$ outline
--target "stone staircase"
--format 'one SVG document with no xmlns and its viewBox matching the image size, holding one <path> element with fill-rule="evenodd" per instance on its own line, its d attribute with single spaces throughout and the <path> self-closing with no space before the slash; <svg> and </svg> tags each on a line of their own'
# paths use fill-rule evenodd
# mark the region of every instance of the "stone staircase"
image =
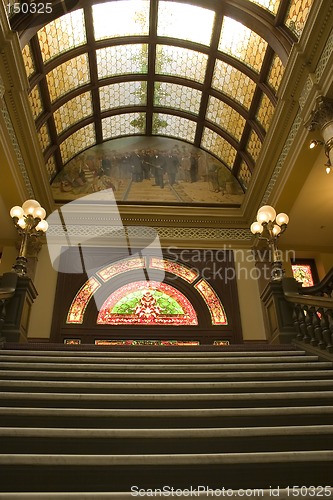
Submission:
<svg viewBox="0 0 333 500">
<path fill-rule="evenodd" d="M 183 498 L 191 496 L 185 491 L 192 487 L 192 497 L 199 486 L 216 490 L 234 490 L 234 496 L 241 489 L 262 491 L 261 497 L 271 498 L 279 487 L 280 498 L 293 497 L 293 486 L 305 487 L 299 495 L 304 499 L 316 496 L 333 497 L 333 455 L 333 376 L 332 363 L 291 347 L 268 348 L 261 350 L 236 346 L 219 350 L 196 349 L 186 350 L 78 350 L 70 349 L 34 350 L 32 346 L 27 349 L 8 348 L 0 351 L 0 500 L 11 499 L 128 499 L 143 495 L 148 489 L 179 488 L 178 494 L 165 496 Z M 201 497 L 208 497 L 207 490 L 202 490 Z"/>
</svg>

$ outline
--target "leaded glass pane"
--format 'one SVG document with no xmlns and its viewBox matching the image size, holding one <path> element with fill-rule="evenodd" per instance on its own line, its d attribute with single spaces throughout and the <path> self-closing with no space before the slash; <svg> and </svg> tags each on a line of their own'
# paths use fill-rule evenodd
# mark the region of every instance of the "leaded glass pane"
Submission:
<svg viewBox="0 0 333 500">
<path fill-rule="evenodd" d="M 276 14 L 278 10 L 278 8 L 280 4 L 280 0 L 250 0 L 251 2 L 256 4 L 266 9 L 274 14 Z"/>
<path fill-rule="evenodd" d="M 86 35 L 83 9 L 79 9 L 54 20 L 39 30 L 37 34 L 38 36 L 43 61 L 46 62 L 52 59 L 62 53 L 86 43 Z"/>
<path fill-rule="evenodd" d="M 50 181 L 53 178 L 57 171 L 56 162 L 54 156 L 50 156 L 46 164 L 46 168 L 48 175 Z"/>
<path fill-rule="evenodd" d="M 93 111 L 92 105 L 91 94 L 90 92 L 85 92 L 67 102 L 62 106 L 54 112 L 54 119 L 58 135 L 59 133 L 60 135 L 63 131 L 84 118 L 91 115 Z"/>
<path fill-rule="evenodd" d="M 110 109 L 128 106 L 145 105 L 147 100 L 147 83 L 142 81 L 135 81 L 133 82 L 125 82 L 117 83 L 102 87 L 99 89 L 101 110 L 104 111 Z"/>
<path fill-rule="evenodd" d="M 201 91 L 185 86 L 176 84 L 160 82 L 156 82 L 154 92 L 154 105 L 159 106 L 183 110 L 191 113 L 198 114 L 202 95 Z"/>
<path fill-rule="evenodd" d="M 64 141 L 60 145 L 60 149 L 62 158 L 64 164 L 81 151 L 95 144 L 96 141 L 95 136 L 94 124 L 90 124 L 80 129 L 71 135 Z"/>
<path fill-rule="evenodd" d="M 311 265 L 307 264 L 296 264 L 292 266 L 293 277 L 299 282 L 302 283 L 302 287 L 306 287 L 313 286 L 314 282 L 312 272 Z"/>
<path fill-rule="evenodd" d="M 215 291 L 207 281 L 202 279 L 198 282 L 194 286 L 200 294 L 204 300 L 209 310 L 211 316 L 211 320 L 213 325 L 224 324 L 228 324 L 226 315 L 222 304 L 218 296 Z"/>
<path fill-rule="evenodd" d="M 52 102 L 74 89 L 79 87 L 89 82 L 90 78 L 89 73 L 88 54 L 83 54 L 58 66 L 46 75 L 50 96 Z"/>
<path fill-rule="evenodd" d="M 262 144 L 258 136 L 255 132 L 256 131 L 252 130 L 247 144 L 247 150 L 248 152 L 255 161 L 258 159 L 261 150 Z"/>
<path fill-rule="evenodd" d="M 256 117 L 257 119 L 261 124 L 267 133 L 268 129 L 272 119 L 274 113 L 274 109 L 275 109 L 272 103 L 266 94 L 263 93 L 262 96 L 257 112 Z"/>
<path fill-rule="evenodd" d="M 232 168 L 236 157 L 236 151 L 231 144 L 222 137 L 215 132 L 205 126 L 202 139 L 201 146 L 223 161 L 228 167 Z"/>
<path fill-rule="evenodd" d="M 216 60 L 212 83 L 212 87 L 234 99 L 247 109 L 249 109 L 251 104 L 256 86 L 255 82 L 243 73 L 232 66 L 220 60 Z"/>
<path fill-rule="evenodd" d="M 145 113 L 126 113 L 118 115 L 112 116 L 102 119 L 102 126 L 103 140 L 123 136 L 141 134 L 145 134 L 146 124 L 146 117 Z"/>
<path fill-rule="evenodd" d="M 131 44 L 127 45 L 123 45 L 103 48 L 96 50 L 96 54 L 98 74 L 99 79 L 117 75 L 134 74 L 143 74 L 147 73 L 148 63 L 148 46 L 145 44 Z"/>
<path fill-rule="evenodd" d="M 28 96 L 30 103 L 30 104 L 34 118 L 35 120 L 43 111 L 43 105 L 40 94 L 39 85 L 36 85 L 29 94 Z"/>
<path fill-rule="evenodd" d="M 268 43 L 254 32 L 242 24 L 228 17 L 224 17 L 218 49 L 223 52 L 239 60 L 257 72 L 260 71 Z"/>
<path fill-rule="evenodd" d="M 314 0 L 291 0 L 289 9 L 288 13 L 286 17 L 285 23 L 295 35 L 299 38 L 302 33 L 309 13 Z"/>
<path fill-rule="evenodd" d="M 88 304 L 96 290 L 102 286 L 94 277 L 90 277 L 84 284 L 77 293 L 69 309 L 67 316 L 66 323 L 69 324 L 73 323 L 76 324 L 82 324 L 83 322 L 85 312 Z"/>
<path fill-rule="evenodd" d="M 202 83 L 204 82 L 208 56 L 203 53 L 184 48 L 172 46 L 157 45 L 156 52 L 156 66 L 155 70 L 157 74 L 171 75 L 189 79 Z"/>
<path fill-rule="evenodd" d="M 43 152 L 49 147 L 50 143 L 50 138 L 49 131 L 47 123 L 46 123 L 44 124 L 43 124 L 37 133 L 38 133 L 39 143 L 40 141 L 41 148 Z"/>
<path fill-rule="evenodd" d="M 158 135 L 176 137 L 193 143 L 194 141 L 196 129 L 196 124 L 194 121 L 183 118 L 178 116 L 170 115 L 162 113 L 153 113 L 153 134 Z"/>
<path fill-rule="evenodd" d="M 284 67 L 281 60 L 279 56 L 275 55 L 272 62 L 268 77 L 268 82 L 271 87 L 276 91 L 277 91 L 280 85 L 284 71 Z"/>
<path fill-rule="evenodd" d="M 35 66 L 31 51 L 30 46 L 28 43 L 22 50 L 22 54 L 26 72 L 28 78 L 34 74 L 35 72 Z"/>
<path fill-rule="evenodd" d="M 92 6 L 95 39 L 98 40 L 123 36 L 149 35 L 149 1 L 145 0 L 128 0 L 126 1 L 115 1 L 98 4 Z"/>
<path fill-rule="evenodd" d="M 250 169 L 244 160 L 243 162 L 242 160 L 238 175 L 238 178 L 245 190 L 247 189 L 251 180 L 251 176 L 252 176 Z"/>
<path fill-rule="evenodd" d="M 214 20 L 214 12 L 204 8 L 183 3 L 164 1 L 159 1 L 157 35 L 183 39 L 199 43 L 206 45 L 210 44 Z"/>
<path fill-rule="evenodd" d="M 242 135 L 246 121 L 238 112 L 222 101 L 210 95 L 208 104 L 206 118 L 225 130 L 239 141 Z"/>
</svg>

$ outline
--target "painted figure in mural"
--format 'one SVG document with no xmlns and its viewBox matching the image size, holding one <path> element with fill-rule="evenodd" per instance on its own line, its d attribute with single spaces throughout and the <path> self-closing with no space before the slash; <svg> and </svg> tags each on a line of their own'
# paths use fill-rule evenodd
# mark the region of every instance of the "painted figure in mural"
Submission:
<svg viewBox="0 0 333 500">
<path fill-rule="evenodd" d="M 158 150 L 154 150 L 154 153 L 151 159 L 155 181 L 155 185 L 161 187 L 163 190 L 164 186 L 164 182 L 165 164 L 165 160 L 162 154 Z"/>
<path fill-rule="evenodd" d="M 176 183 L 176 177 L 178 172 L 179 162 L 178 152 L 175 149 L 168 154 L 167 160 L 167 164 L 166 169 L 168 177 L 169 184 L 172 186 Z"/>
<path fill-rule="evenodd" d="M 191 153 L 190 162 L 190 179 L 191 183 L 197 182 L 198 178 L 198 155 L 195 153 Z"/>
</svg>

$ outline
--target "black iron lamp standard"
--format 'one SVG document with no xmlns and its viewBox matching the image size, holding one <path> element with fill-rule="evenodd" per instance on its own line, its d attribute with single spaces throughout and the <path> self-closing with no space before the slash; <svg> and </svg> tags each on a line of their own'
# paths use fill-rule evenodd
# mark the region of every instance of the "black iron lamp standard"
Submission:
<svg viewBox="0 0 333 500">
<path fill-rule="evenodd" d="M 24 202 L 22 206 L 15 206 L 10 210 L 10 214 L 21 238 L 21 243 L 19 253 L 14 266 L 13 269 L 18 275 L 22 276 L 27 273 L 26 262 L 27 264 L 27 254 L 28 242 L 30 238 L 42 236 L 48 229 L 48 223 L 44 219 L 46 215 L 46 212 L 44 208 L 40 206 L 39 202 L 30 199 Z"/>
<path fill-rule="evenodd" d="M 250 225 L 251 232 L 256 236 L 258 240 L 264 240 L 268 244 L 270 252 L 272 264 L 271 277 L 272 282 L 281 280 L 284 274 L 281 257 L 277 245 L 278 240 L 281 235 L 286 230 L 289 220 L 288 214 L 280 213 L 277 216 L 275 209 L 269 205 L 265 205 L 258 210 L 257 215 L 257 220 Z"/>
</svg>

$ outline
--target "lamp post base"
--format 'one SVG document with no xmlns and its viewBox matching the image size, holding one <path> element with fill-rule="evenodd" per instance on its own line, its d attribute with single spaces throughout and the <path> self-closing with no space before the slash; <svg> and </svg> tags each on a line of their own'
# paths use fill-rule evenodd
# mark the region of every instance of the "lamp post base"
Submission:
<svg viewBox="0 0 333 500">
<path fill-rule="evenodd" d="M 271 276 L 271 281 L 281 281 L 284 276 L 284 270 L 282 266 L 282 262 L 280 261 L 275 261 L 272 263 Z"/>
<path fill-rule="evenodd" d="M 12 268 L 14 272 L 15 272 L 20 276 L 25 276 L 27 272 L 26 264 L 27 262 L 27 258 L 22 256 L 18 256 L 16 259 L 16 263 L 14 264 Z"/>
</svg>

